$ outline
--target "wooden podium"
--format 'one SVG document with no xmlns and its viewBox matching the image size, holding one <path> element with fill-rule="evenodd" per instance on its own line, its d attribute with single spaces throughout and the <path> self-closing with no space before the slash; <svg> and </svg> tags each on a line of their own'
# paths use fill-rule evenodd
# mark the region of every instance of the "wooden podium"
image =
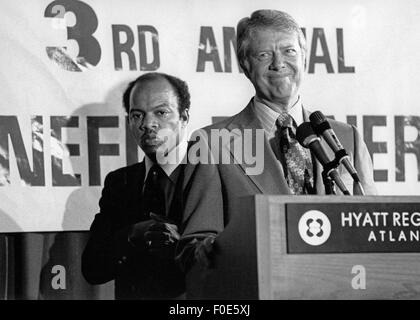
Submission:
<svg viewBox="0 0 420 320">
<path fill-rule="evenodd" d="M 402 196 L 276 196 L 257 195 L 243 199 L 242 205 L 215 242 L 216 248 L 214 268 L 206 269 L 195 265 L 187 275 L 187 299 L 420 299 L 420 197 Z"/>
</svg>

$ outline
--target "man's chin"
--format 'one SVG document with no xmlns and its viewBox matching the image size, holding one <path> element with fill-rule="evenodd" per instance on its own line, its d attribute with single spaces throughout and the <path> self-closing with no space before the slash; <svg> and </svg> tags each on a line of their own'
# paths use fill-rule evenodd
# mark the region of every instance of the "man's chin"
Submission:
<svg viewBox="0 0 420 320">
<path fill-rule="evenodd" d="M 150 146 L 152 145 L 144 146 L 142 148 L 143 152 L 151 159 L 162 158 L 166 157 L 168 154 L 173 148 L 169 148 L 166 144 L 162 143 L 160 143 L 162 144 Z"/>
<path fill-rule="evenodd" d="M 153 155 L 155 156 L 160 146 L 161 145 L 142 145 L 141 148 L 145 154 L 149 156 L 149 155 Z"/>
</svg>

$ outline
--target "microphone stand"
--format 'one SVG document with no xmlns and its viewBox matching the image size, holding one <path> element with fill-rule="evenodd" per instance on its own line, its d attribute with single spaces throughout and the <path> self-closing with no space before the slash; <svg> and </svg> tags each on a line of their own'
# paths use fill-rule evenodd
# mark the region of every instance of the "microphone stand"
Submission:
<svg viewBox="0 0 420 320">
<path fill-rule="evenodd" d="M 334 182 L 328 175 L 326 170 L 323 170 L 322 173 L 323 184 L 324 184 L 326 195 L 336 195 L 335 187 L 335 183 Z"/>
<path fill-rule="evenodd" d="M 352 173 L 351 175 L 353 179 L 355 186 L 355 187 L 358 191 L 357 193 L 361 195 L 365 195 L 364 189 L 358 176 L 357 173 Z M 336 152 L 336 157 L 334 161 L 337 165 L 338 168 L 338 166 L 345 157 L 348 157 L 348 155 L 344 149 L 340 149 L 340 150 Z"/>
<path fill-rule="evenodd" d="M 327 194 L 337 195 L 336 194 L 335 188 L 335 184 L 334 180 L 329 177 L 329 173 L 333 170 L 336 171 L 337 167 L 339 166 L 339 162 L 335 159 L 331 161 L 324 165 L 324 169 L 322 173 L 323 181 L 325 187 L 326 193 Z M 344 184 L 343 184 L 340 179 L 340 183 L 338 186 L 345 196 L 346 195 L 351 195 L 349 191 L 346 188 Z"/>
</svg>

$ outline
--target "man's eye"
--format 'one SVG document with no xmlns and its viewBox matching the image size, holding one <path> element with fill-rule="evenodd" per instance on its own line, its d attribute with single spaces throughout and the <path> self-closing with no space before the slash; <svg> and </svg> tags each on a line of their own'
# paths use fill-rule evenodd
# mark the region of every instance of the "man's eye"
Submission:
<svg viewBox="0 0 420 320">
<path fill-rule="evenodd" d="M 131 115 L 132 119 L 138 120 L 142 118 L 142 114 L 133 114 Z"/>
<path fill-rule="evenodd" d="M 271 57 L 271 54 L 268 52 L 262 52 L 258 53 L 258 58 L 261 59 L 267 59 Z"/>
<path fill-rule="evenodd" d="M 290 48 L 288 49 L 286 49 L 286 53 L 289 55 L 296 55 L 297 52 L 296 49 Z"/>
<path fill-rule="evenodd" d="M 162 111 L 158 111 L 157 114 L 160 116 L 165 116 L 169 114 L 169 112 L 168 111 L 160 110 Z"/>
</svg>

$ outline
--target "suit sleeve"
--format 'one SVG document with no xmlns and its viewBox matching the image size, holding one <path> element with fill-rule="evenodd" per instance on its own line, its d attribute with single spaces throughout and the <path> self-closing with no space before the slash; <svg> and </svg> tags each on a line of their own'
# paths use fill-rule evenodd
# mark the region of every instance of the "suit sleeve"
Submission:
<svg viewBox="0 0 420 320">
<path fill-rule="evenodd" d="M 199 243 L 207 237 L 216 237 L 224 228 L 224 220 L 223 199 L 222 184 L 219 172 L 218 166 L 212 162 L 212 155 L 208 163 L 190 164 L 186 165 L 185 174 L 186 180 L 184 184 L 184 191 L 183 222 L 181 227 L 182 235 L 177 247 L 176 254 L 176 260 L 183 270 L 188 270 L 194 262 L 194 255 L 195 249 Z"/>
<path fill-rule="evenodd" d="M 122 225 L 117 216 L 121 208 L 120 202 L 115 194 L 119 194 L 117 184 L 117 174 L 113 172 L 106 177 L 100 201 L 99 200 L 100 211 L 95 217 L 90 229 L 90 237 L 82 255 L 82 273 L 87 281 L 92 284 L 101 284 L 109 281 L 115 279 L 119 267 L 122 266 L 133 252 L 134 248 L 128 241 L 129 225 Z"/>
<path fill-rule="evenodd" d="M 366 195 L 376 195 L 377 192 L 373 177 L 373 169 L 372 160 L 367 147 L 361 136 L 356 128 L 352 125 L 354 136 L 355 145 L 354 160 L 355 168 L 357 171 Z M 354 194 L 358 194 L 358 192 L 354 187 Z"/>
</svg>

